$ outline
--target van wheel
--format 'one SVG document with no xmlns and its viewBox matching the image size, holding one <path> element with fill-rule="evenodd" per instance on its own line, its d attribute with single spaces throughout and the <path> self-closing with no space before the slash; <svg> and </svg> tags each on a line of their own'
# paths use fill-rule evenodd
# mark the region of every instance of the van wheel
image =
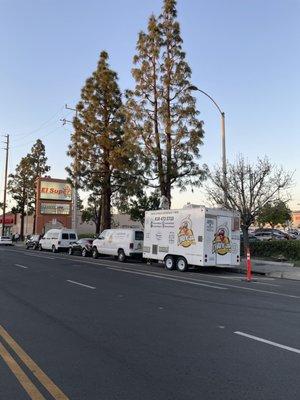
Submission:
<svg viewBox="0 0 300 400">
<path fill-rule="evenodd" d="M 173 270 L 175 267 L 175 260 L 173 256 L 166 256 L 164 261 L 165 265 L 165 268 L 168 270 Z"/>
<path fill-rule="evenodd" d="M 187 271 L 188 267 L 188 264 L 185 258 L 183 257 L 179 257 L 177 260 L 176 266 L 178 271 L 183 272 Z"/>
<path fill-rule="evenodd" d="M 68 254 L 71 255 L 73 254 L 73 251 L 71 247 L 70 247 L 68 251 Z"/>
<path fill-rule="evenodd" d="M 40 252 L 41 251 L 43 250 L 41 243 L 38 248 Z"/>
<path fill-rule="evenodd" d="M 84 248 L 82 251 L 82 257 L 87 257 L 87 250 Z"/>
<path fill-rule="evenodd" d="M 118 252 L 118 261 L 120 262 L 124 262 L 126 260 L 126 256 L 123 249 L 120 249 Z"/>
<path fill-rule="evenodd" d="M 95 259 L 99 258 L 98 257 L 98 252 L 96 247 L 94 247 L 92 251 L 92 257 Z"/>
<path fill-rule="evenodd" d="M 52 252 L 54 253 L 58 252 L 57 251 L 55 247 L 55 245 L 53 245 L 52 248 Z"/>
</svg>

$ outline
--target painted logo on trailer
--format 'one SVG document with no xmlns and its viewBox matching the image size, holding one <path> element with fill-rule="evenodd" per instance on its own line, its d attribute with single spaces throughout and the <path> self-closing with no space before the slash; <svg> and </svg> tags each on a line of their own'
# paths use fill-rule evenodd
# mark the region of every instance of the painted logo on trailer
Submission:
<svg viewBox="0 0 300 400">
<path fill-rule="evenodd" d="M 230 242 L 228 229 L 226 226 L 222 226 L 217 229 L 217 231 L 214 235 L 213 246 L 213 253 L 216 253 L 220 255 L 225 255 L 231 252 L 231 244 Z"/>
<path fill-rule="evenodd" d="M 196 243 L 193 232 L 192 227 L 192 223 L 189 216 L 185 218 L 181 221 L 181 222 L 177 236 L 178 238 L 178 243 L 177 241 L 178 246 L 188 247 Z"/>
</svg>

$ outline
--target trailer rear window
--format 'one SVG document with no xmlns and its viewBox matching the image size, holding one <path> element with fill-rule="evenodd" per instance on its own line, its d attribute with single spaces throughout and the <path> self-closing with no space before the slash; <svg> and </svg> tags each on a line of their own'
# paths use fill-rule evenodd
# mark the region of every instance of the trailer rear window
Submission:
<svg viewBox="0 0 300 400">
<path fill-rule="evenodd" d="M 136 231 L 135 234 L 135 240 L 144 240 L 144 235 L 143 231 Z"/>
</svg>

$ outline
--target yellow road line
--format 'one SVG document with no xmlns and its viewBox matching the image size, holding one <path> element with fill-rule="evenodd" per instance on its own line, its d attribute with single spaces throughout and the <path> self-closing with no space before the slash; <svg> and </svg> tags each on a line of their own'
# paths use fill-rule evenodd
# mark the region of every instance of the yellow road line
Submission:
<svg viewBox="0 0 300 400">
<path fill-rule="evenodd" d="M 30 357 L 16 342 L 0 324 L 0 335 L 13 350 L 27 367 L 53 397 L 56 400 L 70 400 L 58 387 L 38 366 Z"/>
<path fill-rule="evenodd" d="M 34 385 L 27 376 L 10 354 L 5 348 L 1 342 L 0 345 L 0 355 L 13 373 L 16 377 L 24 389 L 28 394 L 32 400 L 45 400 L 45 398 L 40 392 Z"/>
</svg>

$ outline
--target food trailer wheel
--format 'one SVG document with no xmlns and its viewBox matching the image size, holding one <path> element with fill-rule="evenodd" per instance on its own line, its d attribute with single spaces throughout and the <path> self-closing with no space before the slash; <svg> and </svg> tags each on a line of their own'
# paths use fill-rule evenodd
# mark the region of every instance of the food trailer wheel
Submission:
<svg viewBox="0 0 300 400">
<path fill-rule="evenodd" d="M 173 270 L 175 267 L 175 260 L 173 256 L 166 256 L 164 261 L 165 265 L 165 268 L 168 270 Z"/>
<path fill-rule="evenodd" d="M 179 257 L 177 260 L 177 264 L 176 264 L 178 271 L 183 272 L 185 272 L 188 268 L 188 264 L 185 258 L 183 257 Z"/>
</svg>

